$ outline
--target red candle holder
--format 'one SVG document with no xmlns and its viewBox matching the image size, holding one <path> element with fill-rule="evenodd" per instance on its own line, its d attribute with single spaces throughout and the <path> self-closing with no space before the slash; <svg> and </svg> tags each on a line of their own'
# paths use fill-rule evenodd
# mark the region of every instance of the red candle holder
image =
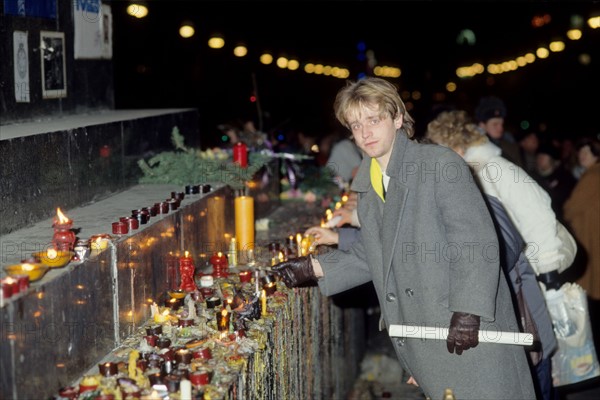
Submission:
<svg viewBox="0 0 600 400">
<path fill-rule="evenodd" d="M 18 289 L 19 292 L 26 292 L 30 285 L 29 275 L 14 275 L 11 277 L 17 281 Z"/>
<path fill-rule="evenodd" d="M 204 369 L 200 369 L 198 370 L 190 373 L 190 380 L 192 384 L 197 386 L 204 385 L 210 383 L 210 374 L 208 370 Z"/>
<path fill-rule="evenodd" d="M 121 216 L 120 221 L 126 223 L 129 229 L 130 230 L 134 230 L 139 228 L 139 222 L 137 218 L 129 217 L 122 217 Z"/>
<path fill-rule="evenodd" d="M 210 348 L 208 347 L 203 347 L 199 349 L 194 351 L 193 352 L 192 354 L 193 358 L 198 359 L 208 360 L 212 359 L 212 353 Z"/>
<path fill-rule="evenodd" d="M 178 326 L 181 327 L 186 327 L 193 326 L 194 324 L 194 320 L 191 318 L 183 318 L 178 320 Z"/>
<path fill-rule="evenodd" d="M 218 252 L 211 257 L 209 261 L 212 265 L 213 269 L 212 276 L 216 278 L 224 277 L 223 278 L 228 277 L 228 260 L 226 256 L 222 252 Z"/>
<path fill-rule="evenodd" d="M 275 282 L 270 282 L 268 283 L 263 285 L 263 289 L 265 290 L 267 296 L 269 296 L 275 293 L 277 289 L 276 286 Z"/>
<path fill-rule="evenodd" d="M 145 339 L 148 344 L 149 345 L 153 347 L 157 345 L 158 340 L 158 336 L 154 335 L 148 335 L 143 337 L 145 338 Z"/>
<path fill-rule="evenodd" d="M 239 278 L 241 283 L 250 283 L 252 278 L 252 273 L 249 271 L 241 271 L 239 274 Z"/>
<path fill-rule="evenodd" d="M 190 364 L 192 359 L 192 353 L 187 349 L 180 349 L 175 352 L 175 359 L 176 363 L 180 365 L 183 364 Z"/>
<path fill-rule="evenodd" d="M 52 238 L 52 242 L 53 246 L 56 250 L 69 251 L 73 251 L 74 246 L 76 239 L 75 233 L 71 230 L 72 226 L 71 222 L 68 223 L 54 224 L 54 233 Z"/>
<path fill-rule="evenodd" d="M 71 230 L 73 221 L 71 220 L 63 214 L 60 208 L 57 208 L 56 216 L 53 223 L 54 232 L 52 240 L 53 247 L 57 250 L 69 251 L 73 251 L 74 246 L 76 239 L 75 233 Z"/>
<path fill-rule="evenodd" d="M 19 293 L 19 288 L 18 281 L 15 279 L 11 277 L 7 277 L 1 280 L 2 298 L 4 299 L 8 299 L 15 295 Z"/>
<path fill-rule="evenodd" d="M 121 235 L 126 234 L 129 232 L 129 227 L 127 223 L 123 221 L 119 221 L 117 222 L 113 222 L 112 225 L 112 233 Z"/>
<path fill-rule="evenodd" d="M 113 362 L 107 362 L 98 365 L 100 374 L 106 377 L 113 376 L 118 374 L 118 364 Z"/>
<path fill-rule="evenodd" d="M 187 292 L 191 292 L 197 290 L 197 287 L 194 280 L 194 275 L 195 269 L 192 257 L 189 257 L 189 252 L 186 250 L 184 256 L 179 258 L 180 273 L 181 279 L 181 289 Z"/>
</svg>

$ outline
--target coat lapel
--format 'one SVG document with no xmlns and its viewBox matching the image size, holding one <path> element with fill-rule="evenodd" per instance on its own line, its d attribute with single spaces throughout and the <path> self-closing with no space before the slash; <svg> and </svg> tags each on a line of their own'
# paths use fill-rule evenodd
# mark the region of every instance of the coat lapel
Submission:
<svg viewBox="0 0 600 400">
<path fill-rule="evenodd" d="M 393 255 L 397 244 L 399 232 L 409 190 L 401 181 L 402 172 L 402 168 L 405 162 L 405 154 L 407 148 L 411 143 L 404 131 L 400 130 L 397 135 L 394 145 L 392 156 L 388 165 L 386 172 L 390 179 L 386 195 L 386 199 L 383 210 L 383 224 L 381 232 L 383 247 L 383 265 L 384 279 L 386 279 L 391 269 Z"/>
</svg>

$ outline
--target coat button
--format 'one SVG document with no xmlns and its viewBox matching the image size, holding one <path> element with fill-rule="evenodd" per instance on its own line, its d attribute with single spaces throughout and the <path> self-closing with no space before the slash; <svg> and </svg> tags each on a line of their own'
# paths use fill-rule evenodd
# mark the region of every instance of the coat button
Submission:
<svg viewBox="0 0 600 400">
<path fill-rule="evenodd" d="M 412 297 L 414 295 L 414 291 L 412 289 L 408 288 L 405 291 L 405 292 L 408 297 Z"/>
<path fill-rule="evenodd" d="M 396 295 L 393 293 L 389 293 L 386 295 L 386 299 L 388 302 L 392 302 L 396 300 Z"/>
<path fill-rule="evenodd" d="M 399 346 L 403 346 L 405 342 L 405 340 L 400 338 L 396 338 L 395 341 L 396 339 L 396 344 Z"/>
</svg>

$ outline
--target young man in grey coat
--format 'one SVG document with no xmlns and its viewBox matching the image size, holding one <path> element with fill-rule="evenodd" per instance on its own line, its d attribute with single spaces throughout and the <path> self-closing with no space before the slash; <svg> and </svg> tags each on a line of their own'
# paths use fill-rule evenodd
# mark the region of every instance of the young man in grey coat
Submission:
<svg viewBox="0 0 600 400">
<path fill-rule="evenodd" d="M 448 336 L 440 339 L 394 338 L 392 342 L 402 366 L 430 399 L 441 398 L 446 388 L 451 388 L 458 399 L 535 399 L 535 394 L 524 348 L 520 346 L 478 342 L 479 329 L 519 332 L 508 284 L 499 267 L 498 240 L 490 214 L 465 162 L 452 150 L 413 141 L 414 124 L 394 85 L 380 78 L 367 78 L 350 83 L 338 92 L 334 106 L 337 119 L 351 132 L 364 157 L 350 189 L 359 193 L 358 215 L 361 228 L 360 238 L 349 251 L 332 251 L 321 255 L 296 258 L 276 265 L 272 268 L 290 288 L 316 279 L 323 295 L 330 296 L 373 280 L 382 313 L 381 328 L 399 324 L 450 328 Z"/>
</svg>

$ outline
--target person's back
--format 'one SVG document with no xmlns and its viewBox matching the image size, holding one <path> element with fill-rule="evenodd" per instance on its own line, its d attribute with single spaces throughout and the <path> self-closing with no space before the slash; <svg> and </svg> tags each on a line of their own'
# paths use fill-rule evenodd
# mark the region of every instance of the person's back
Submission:
<svg viewBox="0 0 600 400">
<path fill-rule="evenodd" d="M 326 165 L 333 171 L 336 176 L 342 179 L 346 183 L 350 183 L 362 159 L 362 154 L 354 142 L 349 139 L 344 138 L 334 144 L 330 155 Z"/>
<path fill-rule="evenodd" d="M 524 253 L 525 242 L 512 222 L 501 202 L 493 196 L 486 195 L 485 198 L 497 231 L 500 247 L 499 253 L 501 266 L 509 282 L 514 296 L 520 287 L 525 301 L 536 327 L 541 346 L 541 359 L 536 365 L 532 365 L 532 373 L 538 394 L 541 398 L 547 400 L 552 399 L 553 393 L 551 374 L 551 357 L 556 350 L 558 345 L 554 332 L 551 318 L 542 292 L 537 282 L 536 274 Z M 520 310 L 516 309 L 516 313 L 520 315 Z M 515 308 L 518 302 L 515 297 Z"/>
</svg>

